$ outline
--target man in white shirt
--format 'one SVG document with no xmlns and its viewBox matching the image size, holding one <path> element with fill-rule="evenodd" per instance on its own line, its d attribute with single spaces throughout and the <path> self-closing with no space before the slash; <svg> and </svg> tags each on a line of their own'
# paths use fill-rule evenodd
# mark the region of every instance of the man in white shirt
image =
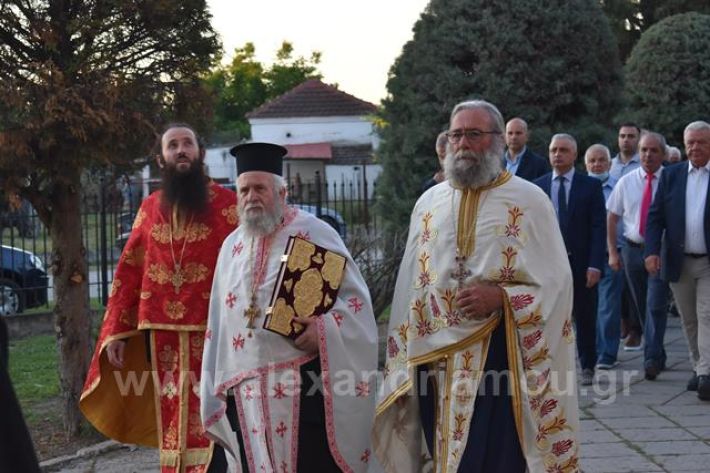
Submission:
<svg viewBox="0 0 710 473">
<path fill-rule="evenodd" d="M 684 132 L 684 143 L 689 163 L 681 162 L 667 167 L 663 172 L 655 199 L 648 216 L 645 256 L 645 266 L 650 273 L 659 273 L 664 280 L 669 281 L 680 313 L 683 327 L 688 341 L 694 373 L 688 383 L 688 390 L 697 390 L 700 400 L 710 400 L 710 260 L 707 254 L 710 247 L 710 210 L 708 197 L 710 160 L 710 124 L 703 121 L 689 123 Z"/>
<path fill-rule="evenodd" d="M 607 239 L 609 254 L 609 266 L 616 271 L 624 269 L 633 304 L 643 325 L 645 343 L 644 350 L 644 361 L 645 379 L 654 380 L 665 367 L 666 356 L 663 344 L 667 318 L 668 284 L 656 275 L 650 275 L 645 271 L 643 254 L 645 241 L 646 222 L 653 195 L 656 191 L 666 153 L 666 143 L 664 137 L 657 133 L 645 132 L 640 141 L 640 151 L 641 167 L 631 172 L 620 179 L 607 201 Z M 623 218 L 625 243 L 621 250 L 621 259 L 616 247 L 617 235 L 617 221 Z"/>
</svg>

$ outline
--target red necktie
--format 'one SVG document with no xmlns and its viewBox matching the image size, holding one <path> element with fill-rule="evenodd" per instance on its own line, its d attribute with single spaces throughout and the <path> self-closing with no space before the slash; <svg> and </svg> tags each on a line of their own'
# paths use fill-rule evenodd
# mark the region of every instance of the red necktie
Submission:
<svg viewBox="0 0 710 473">
<path fill-rule="evenodd" d="M 654 177 L 654 173 L 647 173 L 646 178 L 646 183 L 643 194 L 642 198 L 640 211 L 639 232 L 643 238 L 645 234 L 645 229 L 649 210 L 652 200 L 652 181 Z"/>
</svg>

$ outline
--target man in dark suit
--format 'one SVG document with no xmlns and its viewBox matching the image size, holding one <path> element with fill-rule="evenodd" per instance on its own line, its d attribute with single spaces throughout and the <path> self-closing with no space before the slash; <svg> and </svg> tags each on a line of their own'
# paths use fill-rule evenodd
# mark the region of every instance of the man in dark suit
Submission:
<svg viewBox="0 0 710 473">
<path fill-rule="evenodd" d="M 561 232 L 566 246 L 573 276 L 574 290 L 573 315 L 576 327 L 577 345 L 582 372 L 581 385 L 592 385 L 596 360 L 596 317 L 597 287 L 605 261 L 606 212 L 602 186 L 599 180 L 575 172 L 574 165 L 577 155 L 577 141 L 569 134 L 556 134 L 552 138 L 549 148 L 550 161 L 553 171 L 533 181 L 549 195 L 557 212 Z"/>
<path fill-rule="evenodd" d="M 710 199 L 708 195 L 710 178 L 710 124 L 703 121 L 689 123 L 684 132 L 684 143 L 689 162 L 682 162 L 666 167 L 661 176 L 656 194 L 648 214 L 646 229 L 645 265 L 648 272 L 654 274 L 660 271 L 661 278 L 669 282 L 681 317 L 682 325 L 688 341 L 694 373 L 688 383 L 688 390 L 697 390 L 698 399 L 710 401 L 710 259 L 707 254 L 710 247 Z"/>
<path fill-rule="evenodd" d="M 526 145 L 528 140 L 528 127 L 526 122 L 520 118 L 514 118 L 507 122 L 506 128 L 505 139 L 507 147 L 502 164 L 505 169 L 511 173 L 528 181 L 532 181 L 550 171 L 550 167 L 547 160 L 528 149 Z"/>
</svg>

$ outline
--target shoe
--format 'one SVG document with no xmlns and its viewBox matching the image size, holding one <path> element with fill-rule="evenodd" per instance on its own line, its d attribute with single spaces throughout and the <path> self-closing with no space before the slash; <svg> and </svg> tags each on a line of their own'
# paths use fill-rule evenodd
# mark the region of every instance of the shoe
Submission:
<svg viewBox="0 0 710 473">
<path fill-rule="evenodd" d="M 589 386 L 593 384 L 594 374 L 594 370 L 588 368 L 582 370 L 581 379 L 580 384 L 583 386 Z"/>
<path fill-rule="evenodd" d="M 651 361 L 646 364 L 644 370 L 644 376 L 646 380 L 655 380 L 660 372 L 660 368 L 655 362 Z"/>
<path fill-rule="evenodd" d="M 629 330 L 627 321 L 625 319 L 621 319 L 620 339 L 623 340 L 627 338 L 629 334 Z"/>
<path fill-rule="evenodd" d="M 710 401 L 710 376 L 706 375 L 699 375 L 698 378 L 697 395 L 700 400 Z"/>
<path fill-rule="evenodd" d="M 694 372 L 692 376 L 689 380 L 688 380 L 686 388 L 689 391 L 697 391 L 698 389 L 698 377 Z"/>
<path fill-rule="evenodd" d="M 635 333 L 630 333 L 624 345 L 624 351 L 640 351 L 642 347 L 641 336 Z"/>
<path fill-rule="evenodd" d="M 595 368 L 598 370 L 609 370 L 619 365 L 619 361 L 612 361 L 614 362 L 609 362 L 607 363 L 603 362 L 599 362 L 597 363 Z"/>
</svg>

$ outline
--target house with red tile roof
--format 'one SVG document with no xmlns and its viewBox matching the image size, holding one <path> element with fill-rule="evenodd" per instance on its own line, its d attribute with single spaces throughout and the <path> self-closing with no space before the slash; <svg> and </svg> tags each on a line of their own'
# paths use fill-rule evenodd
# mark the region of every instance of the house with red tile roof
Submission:
<svg viewBox="0 0 710 473">
<path fill-rule="evenodd" d="M 373 162 L 373 156 L 379 144 L 379 139 L 371 118 L 376 113 L 376 106 L 338 89 L 317 79 L 313 79 L 305 82 L 247 114 L 251 129 L 252 141 L 277 143 L 286 147 L 289 151 L 284 161 L 284 176 L 291 185 L 298 180 L 304 185 L 316 179 L 316 173 L 330 184 L 329 192 L 335 192 L 337 182 L 337 199 L 364 198 L 364 179 L 368 181 L 368 197 L 372 194 L 373 184 L 381 172 L 381 165 Z M 357 193 L 359 188 L 362 195 L 348 196 L 350 192 Z"/>
</svg>

